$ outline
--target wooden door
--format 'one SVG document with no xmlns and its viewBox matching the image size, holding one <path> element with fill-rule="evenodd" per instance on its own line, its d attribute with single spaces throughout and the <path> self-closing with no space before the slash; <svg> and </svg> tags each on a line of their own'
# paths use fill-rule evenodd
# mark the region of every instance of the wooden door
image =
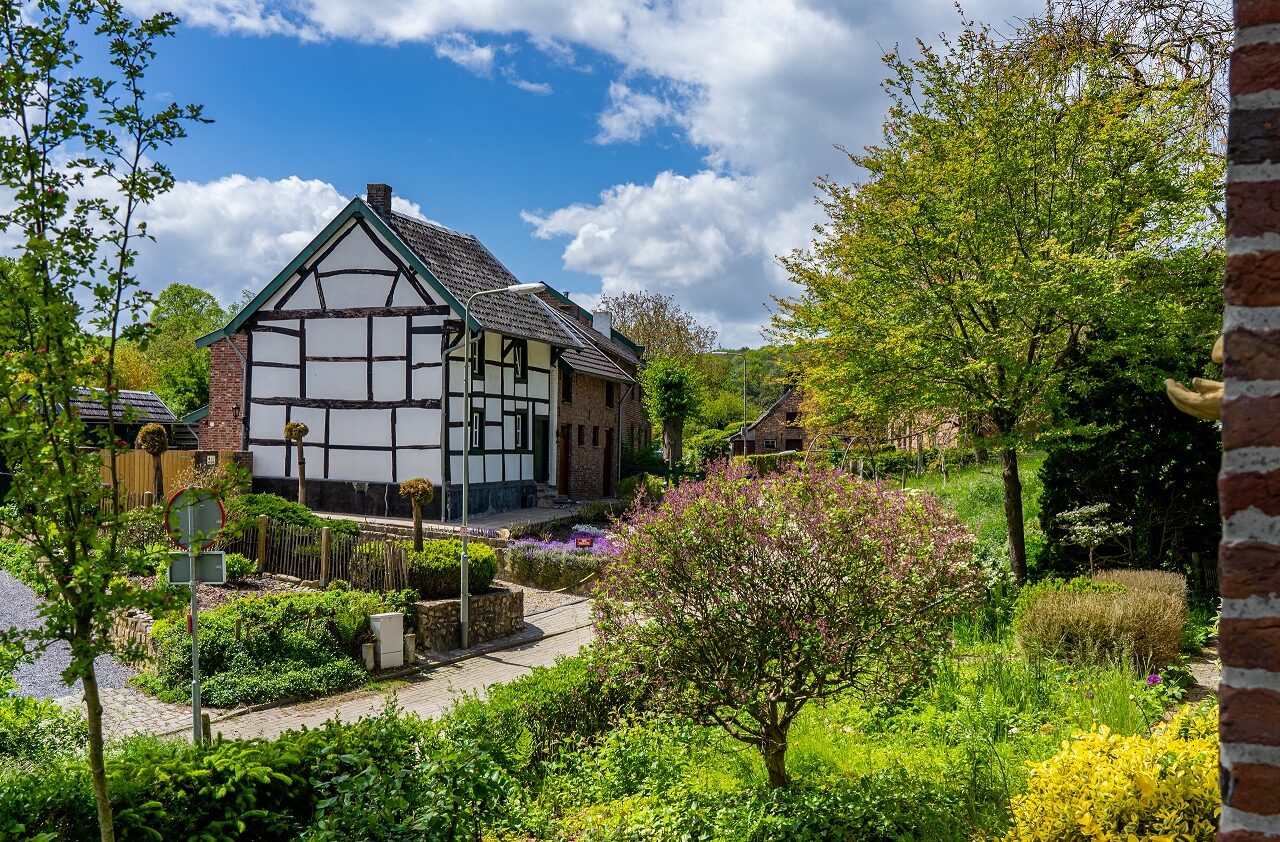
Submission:
<svg viewBox="0 0 1280 842">
<path fill-rule="evenodd" d="M 569 496 L 570 451 L 572 438 L 572 425 L 565 424 L 561 427 L 559 435 L 557 478 L 557 491 L 564 496 Z"/>
<path fill-rule="evenodd" d="M 533 462 L 534 480 L 538 483 L 546 483 L 549 477 L 549 418 L 535 418 L 533 429 Z"/>
<path fill-rule="evenodd" d="M 612 497 L 614 493 L 613 482 L 615 461 L 616 455 L 614 449 L 614 428 L 606 428 L 605 432 L 604 447 L 603 481 L 602 488 L 604 497 Z"/>
</svg>

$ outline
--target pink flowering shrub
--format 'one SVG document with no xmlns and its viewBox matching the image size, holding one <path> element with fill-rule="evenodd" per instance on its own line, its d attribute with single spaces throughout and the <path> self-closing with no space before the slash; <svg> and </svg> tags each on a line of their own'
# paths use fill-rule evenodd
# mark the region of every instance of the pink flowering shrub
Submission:
<svg viewBox="0 0 1280 842">
<path fill-rule="evenodd" d="M 633 508 L 620 530 L 620 552 L 604 564 L 596 608 L 597 629 L 610 656 L 630 670 L 673 710 L 725 729 L 731 736 L 760 748 L 773 787 L 786 786 L 785 755 L 789 725 L 808 702 L 850 692 L 871 699 L 898 697 L 929 676 L 936 658 L 950 645 L 950 619 L 980 594 L 981 576 L 973 561 L 973 538 L 933 497 L 909 495 L 858 480 L 844 472 L 793 467 L 759 478 L 750 477 L 744 465 L 714 467 L 703 482 L 687 482 L 668 491 L 661 506 Z"/>
</svg>

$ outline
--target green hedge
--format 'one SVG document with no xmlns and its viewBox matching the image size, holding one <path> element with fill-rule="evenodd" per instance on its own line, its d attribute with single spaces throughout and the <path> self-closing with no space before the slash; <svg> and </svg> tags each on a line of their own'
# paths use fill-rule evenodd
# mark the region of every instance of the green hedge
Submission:
<svg viewBox="0 0 1280 842">
<path fill-rule="evenodd" d="M 288 697 L 308 698 L 336 692 L 361 684 L 367 674 L 357 658 L 361 644 L 372 639 L 368 626 L 368 615 L 388 610 L 404 610 L 412 595 L 404 592 L 384 595 L 337 589 L 321 592 L 282 593 L 242 599 L 201 614 L 199 640 L 203 699 L 213 707 L 227 707 L 272 701 Z M 158 619 L 152 633 L 161 651 L 153 670 L 136 678 L 138 685 L 166 701 L 183 702 L 190 698 L 191 640 L 182 617 Z M 240 640 L 235 637 L 236 620 L 240 620 Z"/>
<path fill-rule="evenodd" d="M 262 515 L 279 522 L 301 527 L 318 529 L 327 526 L 333 534 L 356 536 L 360 533 L 360 526 L 355 520 L 323 518 L 315 514 L 307 507 L 274 494 L 261 493 L 241 495 L 232 498 L 228 505 L 228 522 L 238 533 L 253 527 L 257 518 Z"/>
<path fill-rule="evenodd" d="M 422 552 L 413 552 L 411 543 L 405 544 L 410 589 L 416 591 L 422 599 L 443 599 L 460 596 L 461 553 L 462 545 L 460 538 L 425 541 Z M 469 591 L 474 594 L 488 591 L 497 572 L 497 559 L 495 549 L 485 544 L 468 541 L 469 569 Z"/>
</svg>

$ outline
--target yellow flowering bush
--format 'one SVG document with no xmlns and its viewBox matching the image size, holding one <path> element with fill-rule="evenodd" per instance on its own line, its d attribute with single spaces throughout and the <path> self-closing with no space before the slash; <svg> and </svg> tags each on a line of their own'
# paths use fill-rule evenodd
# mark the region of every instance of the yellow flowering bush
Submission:
<svg viewBox="0 0 1280 842">
<path fill-rule="evenodd" d="M 1103 726 L 1064 742 L 1060 753 L 1032 767 L 1027 791 L 1012 799 L 1013 821 L 1005 842 L 1045 842 L 1063 840 L 1094 840 L 1187 842 L 1214 839 L 1219 811 L 1217 709 L 1212 703 L 1182 707 L 1168 723 L 1158 724 L 1150 735 L 1120 736 Z"/>
</svg>

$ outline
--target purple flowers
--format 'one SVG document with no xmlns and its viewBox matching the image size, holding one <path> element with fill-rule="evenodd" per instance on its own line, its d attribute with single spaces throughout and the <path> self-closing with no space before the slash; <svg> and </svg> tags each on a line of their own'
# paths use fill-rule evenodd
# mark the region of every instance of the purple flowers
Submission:
<svg viewBox="0 0 1280 842">
<path fill-rule="evenodd" d="M 1158 674 L 1151 674 L 1146 679 L 1146 683 L 1148 687 L 1155 687 L 1163 683 L 1162 677 Z"/>
</svg>

